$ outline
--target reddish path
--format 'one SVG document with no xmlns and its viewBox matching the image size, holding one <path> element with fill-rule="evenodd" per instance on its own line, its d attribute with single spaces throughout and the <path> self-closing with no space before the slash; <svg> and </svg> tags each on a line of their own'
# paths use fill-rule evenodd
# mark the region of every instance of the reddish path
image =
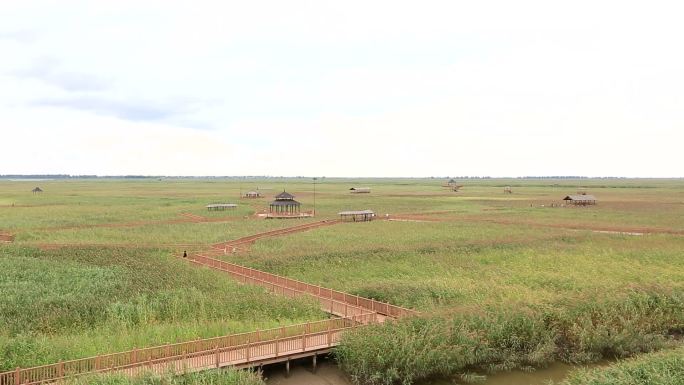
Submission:
<svg viewBox="0 0 684 385">
<path fill-rule="evenodd" d="M 180 213 L 181 218 L 162 220 L 140 221 L 113 223 L 90 224 L 86 225 L 61 226 L 37 228 L 36 230 L 49 231 L 54 231 L 91 228 L 106 228 L 129 227 L 136 227 L 148 225 L 170 224 L 191 223 L 228 222 L 240 219 L 242 217 L 236 216 L 210 218 L 190 213 Z"/>
<path fill-rule="evenodd" d="M 299 225 L 291 227 L 264 232 L 212 245 L 212 249 L 221 250 L 225 253 L 247 250 L 249 246 L 259 239 L 268 238 L 306 231 L 325 226 L 333 225 L 341 222 L 335 219 L 336 220 L 324 220 L 316 222 Z"/>
<path fill-rule="evenodd" d="M 524 220 L 508 219 L 492 218 L 470 217 L 462 217 L 460 220 L 500 224 L 505 225 L 525 225 L 529 226 L 555 228 L 573 230 L 584 230 L 596 232 L 634 234 L 659 234 L 684 235 L 684 230 L 678 230 L 665 228 L 643 227 L 633 227 L 611 226 L 596 224 L 570 223 L 546 223 Z M 457 217 L 455 220 L 459 220 Z"/>
<path fill-rule="evenodd" d="M 0 243 L 11 243 L 15 240 L 14 239 L 15 236 L 7 232 L 0 230 Z"/>
</svg>

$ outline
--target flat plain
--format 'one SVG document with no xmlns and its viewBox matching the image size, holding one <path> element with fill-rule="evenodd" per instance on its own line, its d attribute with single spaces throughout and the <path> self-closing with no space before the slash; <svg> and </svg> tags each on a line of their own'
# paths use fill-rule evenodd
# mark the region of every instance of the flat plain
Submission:
<svg viewBox="0 0 684 385">
<path fill-rule="evenodd" d="M 0 369 L 6 370 L 95 354 L 324 318 L 313 302 L 276 297 L 258 288 L 239 285 L 222 275 L 188 265 L 178 258 L 179 252 L 200 250 L 207 245 L 297 224 L 336 218 L 339 211 L 370 209 L 377 213 L 374 222 L 341 223 L 295 234 L 259 240 L 246 250 L 222 257 L 227 260 L 274 273 L 420 310 L 424 315 L 416 319 L 366 329 L 350 336 L 337 352 L 340 365 L 357 381 L 384 383 L 441 376 L 462 376 L 471 369 L 501 370 L 542 366 L 554 361 L 583 362 L 625 357 L 672 346 L 684 328 L 684 180 L 610 179 L 463 179 L 458 193 L 443 186 L 447 179 L 345 179 L 319 178 L 315 185 L 308 178 L 150 179 L 94 180 L 0 181 L 0 231 L 14 236 L 13 242 L 0 246 Z M 305 211 L 315 211 L 315 219 L 267 220 L 254 215 L 268 210 L 268 203 L 283 189 L 295 195 Z M 561 199 L 580 190 L 596 196 L 598 205 L 578 207 L 565 204 Z M 208 212 L 206 203 L 238 203 L 236 210 Z M 241 193 L 259 188 L 263 198 L 240 198 Z M 369 194 L 351 194 L 349 187 L 371 187 Z M 44 193 L 30 193 L 37 184 Z"/>
</svg>

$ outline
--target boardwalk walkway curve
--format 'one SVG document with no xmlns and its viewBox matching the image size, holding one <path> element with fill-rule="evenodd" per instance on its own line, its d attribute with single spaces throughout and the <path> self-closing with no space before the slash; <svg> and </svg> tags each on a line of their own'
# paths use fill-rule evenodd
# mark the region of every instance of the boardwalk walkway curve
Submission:
<svg viewBox="0 0 684 385">
<path fill-rule="evenodd" d="M 191 263 L 224 272 L 243 283 L 261 286 L 274 293 L 290 297 L 307 296 L 318 300 L 322 310 L 338 318 L 265 330 L 165 345 L 61 362 L 52 364 L 0 373 L 0 385 L 29 385 L 51 383 L 76 376 L 117 371 L 133 376 L 144 372 L 163 373 L 167 372 L 184 373 L 228 366 L 247 367 L 285 361 L 297 358 L 327 353 L 338 344 L 341 334 L 347 330 L 392 319 L 419 314 L 413 310 L 276 275 L 213 258 L 213 256 L 226 254 L 226 248 L 220 247 L 227 243 L 212 246 L 207 252 L 193 254 L 188 259 Z M 238 245 L 266 237 L 282 235 L 336 223 L 335 219 L 275 230 L 239 239 Z"/>
</svg>

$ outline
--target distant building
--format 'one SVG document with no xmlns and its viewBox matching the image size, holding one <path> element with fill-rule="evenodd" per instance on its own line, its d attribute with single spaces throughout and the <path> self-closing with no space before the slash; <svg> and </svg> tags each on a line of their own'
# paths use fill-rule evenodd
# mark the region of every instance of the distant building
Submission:
<svg viewBox="0 0 684 385">
<path fill-rule="evenodd" d="M 244 194 L 245 199 L 246 198 L 260 198 L 261 196 L 261 194 L 257 191 L 249 191 Z"/>
<path fill-rule="evenodd" d="M 371 191 L 372 190 L 368 187 L 353 187 L 349 189 L 351 193 L 370 193 Z"/>
<path fill-rule="evenodd" d="M 574 205 L 595 205 L 596 203 L 596 199 L 593 195 L 585 194 L 581 194 L 577 195 L 569 195 L 562 199 Z"/>
<path fill-rule="evenodd" d="M 375 218 L 375 213 L 371 210 L 359 210 L 357 211 L 343 211 L 338 213 L 342 221 L 349 222 L 356 222 L 371 221 L 374 216 Z"/>
</svg>

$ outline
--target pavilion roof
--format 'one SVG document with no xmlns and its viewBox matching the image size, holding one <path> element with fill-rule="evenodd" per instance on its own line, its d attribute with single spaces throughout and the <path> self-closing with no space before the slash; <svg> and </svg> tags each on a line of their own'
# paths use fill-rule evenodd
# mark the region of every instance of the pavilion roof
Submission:
<svg viewBox="0 0 684 385">
<path fill-rule="evenodd" d="M 292 200 L 295 198 L 292 194 L 288 193 L 285 191 L 282 192 L 275 196 L 276 200 Z"/>
</svg>

